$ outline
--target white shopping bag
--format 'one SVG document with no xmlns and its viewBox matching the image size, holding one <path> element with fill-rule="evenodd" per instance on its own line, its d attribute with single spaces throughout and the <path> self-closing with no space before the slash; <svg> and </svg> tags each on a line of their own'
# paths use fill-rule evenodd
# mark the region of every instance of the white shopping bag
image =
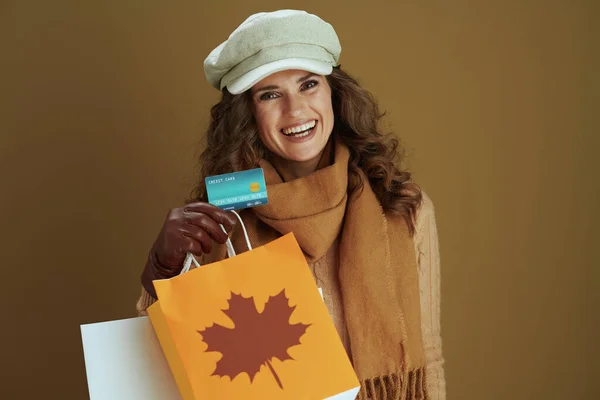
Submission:
<svg viewBox="0 0 600 400">
<path fill-rule="evenodd" d="M 178 389 L 148 316 L 121 320 L 81 325 L 81 330 L 90 400 L 182 400 Z"/>
</svg>

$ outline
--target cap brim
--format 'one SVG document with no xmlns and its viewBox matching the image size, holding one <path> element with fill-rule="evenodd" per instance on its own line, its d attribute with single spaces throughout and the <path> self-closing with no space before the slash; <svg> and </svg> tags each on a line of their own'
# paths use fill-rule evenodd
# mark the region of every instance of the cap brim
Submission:
<svg viewBox="0 0 600 400">
<path fill-rule="evenodd" d="M 319 60 L 309 59 L 291 58 L 276 61 L 263 65 L 252 70 L 230 83 L 226 86 L 229 92 L 233 94 L 239 94 L 244 92 L 265 78 L 274 73 L 286 70 L 302 70 L 320 75 L 330 75 L 334 67 L 330 64 Z"/>
</svg>

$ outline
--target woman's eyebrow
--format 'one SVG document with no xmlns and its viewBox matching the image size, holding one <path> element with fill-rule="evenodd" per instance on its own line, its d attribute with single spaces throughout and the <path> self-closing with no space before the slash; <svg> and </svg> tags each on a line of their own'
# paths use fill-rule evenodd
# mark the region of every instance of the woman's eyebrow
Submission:
<svg viewBox="0 0 600 400">
<path fill-rule="evenodd" d="M 278 89 L 279 87 L 275 85 L 268 85 L 270 86 L 266 86 L 256 89 L 255 92 L 256 93 L 263 91 Z"/>
<path fill-rule="evenodd" d="M 255 90 L 255 94 L 256 93 L 263 91 L 279 89 L 280 88 L 276 85 L 267 85 L 269 86 L 264 86 L 259 88 Z M 297 83 L 301 83 L 316 75 L 313 73 L 309 73 L 309 74 L 305 76 L 298 79 Z"/>
<path fill-rule="evenodd" d="M 316 75 L 313 73 L 309 73 L 309 74 L 305 76 L 300 78 L 301 79 L 298 79 L 297 83 L 301 83 L 314 76 Z"/>
</svg>

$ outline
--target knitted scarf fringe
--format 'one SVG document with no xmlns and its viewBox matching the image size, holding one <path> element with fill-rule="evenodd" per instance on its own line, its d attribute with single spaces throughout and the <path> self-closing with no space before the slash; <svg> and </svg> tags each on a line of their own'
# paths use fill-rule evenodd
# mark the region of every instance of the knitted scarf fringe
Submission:
<svg viewBox="0 0 600 400">
<path fill-rule="evenodd" d="M 408 371 L 403 374 L 392 374 L 370 378 L 362 381 L 360 390 L 356 400 L 428 400 L 429 396 L 427 391 L 426 372 L 424 367 Z"/>
</svg>

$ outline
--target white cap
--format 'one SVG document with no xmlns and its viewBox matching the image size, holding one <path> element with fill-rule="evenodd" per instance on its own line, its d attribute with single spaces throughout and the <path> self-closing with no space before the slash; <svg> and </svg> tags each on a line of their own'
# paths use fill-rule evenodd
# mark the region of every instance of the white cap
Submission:
<svg viewBox="0 0 600 400">
<path fill-rule="evenodd" d="M 303 11 L 293 10 L 282 10 L 274 12 L 254 14 L 248 18 L 230 35 L 228 39 L 212 51 L 203 63 L 207 79 L 212 86 L 220 90 L 226 89 L 233 94 L 238 94 L 247 90 L 264 78 L 276 72 L 294 69 L 303 70 L 320 75 L 330 75 L 333 67 L 338 65 L 341 47 L 338 37 L 332 26 L 316 16 Z"/>
</svg>

